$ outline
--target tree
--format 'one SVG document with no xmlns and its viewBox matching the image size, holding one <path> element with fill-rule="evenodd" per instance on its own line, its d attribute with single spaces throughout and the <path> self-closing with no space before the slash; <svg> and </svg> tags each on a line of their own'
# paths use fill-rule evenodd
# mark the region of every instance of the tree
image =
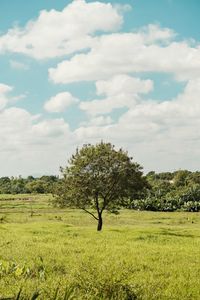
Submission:
<svg viewBox="0 0 200 300">
<path fill-rule="evenodd" d="M 43 193 L 47 192 L 47 183 L 40 179 L 35 179 L 35 180 L 28 182 L 25 187 L 26 187 L 27 192 L 30 193 L 36 193 L 45 194 Z"/>
<path fill-rule="evenodd" d="M 2 194 L 6 193 L 4 194 L 10 194 L 11 192 L 11 181 L 9 177 L 1 177 L 0 180 L 0 193 Z"/>
<path fill-rule="evenodd" d="M 55 203 L 63 207 L 74 207 L 79 208 L 90 214 L 98 223 L 97 229 L 99 232 L 102 228 L 103 222 L 102 215 L 105 209 L 116 214 L 125 199 L 137 197 L 137 193 L 141 191 L 147 184 L 146 180 L 143 176 L 142 169 L 140 165 L 132 161 L 132 158 L 128 156 L 127 152 L 120 149 L 117 151 L 114 146 L 109 143 L 102 142 L 95 145 L 86 144 L 72 156 L 67 167 L 61 168 L 61 172 L 64 178 L 59 182 L 55 191 Z M 91 212 L 89 208 L 96 209 L 95 213 Z"/>
<path fill-rule="evenodd" d="M 180 171 L 176 171 L 173 179 L 174 184 L 176 187 L 185 186 L 188 184 L 188 176 L 189 178 L 190 174 L 193 174 L 190 171 L 186 170 L 178 170 Z"/>
</svg>

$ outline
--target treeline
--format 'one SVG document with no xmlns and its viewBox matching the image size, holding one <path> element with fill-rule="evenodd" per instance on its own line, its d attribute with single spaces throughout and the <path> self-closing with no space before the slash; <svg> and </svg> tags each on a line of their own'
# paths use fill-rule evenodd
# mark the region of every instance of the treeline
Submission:
<svg viewBox="0 0 200 300">
<path fill-rule="evenodd" d="M 21 176 L 17 177 L 1 177 L 0 180 L 0 194 L 17 194 L 36 193 L 41 194 L 48 193 L 52 193 L 53 189 L 53 187 L 59 180 L 60 179 L 56 176 L 44 176 L 37 178 L 36 178 L 32 176 L 28 176 L 27 178 L 23 178 Z"/>
<path fill-rule="evenodd" d="M 186 170 L 181 170 L 173 172 L 168 172 L 156 173 L 152 171 L 145 176 L 149 186 L 139 195 L 133 195 L 132 199 L 129 199 L 122 205 L 129 208 L 140 210 L 163 211 L 173 211 L 177 210 L 194 211 L 200 211 L 200 171 L 194 172 Z M 37 178 L 30 176 L 24 178 L 20 177 L 0 177 L 0 194 L 17 194 L 36 193 L 40 194 L 49 193 L 53 193 L 55 186 L 62 180 L 57 176 L 44 176 Z"/>
<path fill-rule="evenodd" d="M 173 211 L 177 210 L 192 211 L 200 211 L 200 171 L 193 172 L 186 170 L 180 170 L 173 172 L 165 172 L 161 173 L 149 172 L 146 176 L 148 182 L 150 186 L 150 188 L 146 190 L 145 196 L 143 195 L 138 199 L 134 199 L 129 202 L 129 208 L 132 208 L 140 210 L 163 211 Z"/>
</svg>

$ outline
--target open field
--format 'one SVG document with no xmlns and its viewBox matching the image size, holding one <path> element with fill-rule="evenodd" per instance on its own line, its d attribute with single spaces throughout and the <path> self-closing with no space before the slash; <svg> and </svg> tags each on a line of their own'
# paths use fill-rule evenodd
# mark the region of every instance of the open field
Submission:
<svg viewBox="0 0 200 300">
<path fill-rule="evenodd" d="M 118 215 L 104 214 L 104 227 L 102 232 L 96 232 L 96 222 L 87 214 L 78 210 L 60 210 L 49 205 L 50 196 L 10 195 L 0 195 L 0 299 L 16 299 L 17 294 L 22 287 L 20 299 L 36 299 L 37 291 L 39 295 L 37 299 L 143 299 L 149 300 L 154 299 L 200 299 L 200 214 L 178 212 L 170 213 L 129 211 L 125 210 Z"/>
</svg>

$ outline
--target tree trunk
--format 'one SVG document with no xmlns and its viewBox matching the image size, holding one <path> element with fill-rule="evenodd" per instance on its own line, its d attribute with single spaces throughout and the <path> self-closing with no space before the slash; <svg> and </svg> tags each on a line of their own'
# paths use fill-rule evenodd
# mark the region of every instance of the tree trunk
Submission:
<svg viewBox="0 0 200 300">
<path fill-rule="evenodd" d="M 98 217 L 98 222 L 97 231 L 101 231 L 102 229 L 103 222 L 102 217 L 102 216 L 100 213 Z"/>
</svg>

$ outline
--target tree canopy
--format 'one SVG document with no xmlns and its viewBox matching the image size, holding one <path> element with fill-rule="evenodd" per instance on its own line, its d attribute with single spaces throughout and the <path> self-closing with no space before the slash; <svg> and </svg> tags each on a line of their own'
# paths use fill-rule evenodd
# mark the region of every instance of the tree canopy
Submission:
<svg viewBox="0 0 200 300">
<path fill-rule="evenodd" d="M 22 178 L 21 176 L 17 177 L 10 177 L 12 178 L 6 177 L 1 177 L 0 180 L 0 194 L 16 194 L 37 193 L 51 193 L 54 184 L 60 180 L 57 176 L 51 176 L 53 175 L 49 176 L 43 176 L 39 178 L 34 178 L 33 176 L 29 176 L 26 178 Z"/>
<path fill-rule="evenodd" d="M 126 199 L 131 198 L 138 197 L 138 194 L 147 184 L 142 172 L 142 167 L 137 163 L 133 162 L 132 157 L 129 157 L 127 152 L 121 149 L 117 150 L 115 148 L 112 144 L 102 142 L 95 145 L 86 144 L 81 149 L 77 149 L 76 153 L 70 159 L 67 167 L 60 169 L 63 176 L 63 180 L 59 184 L 55 192 L 55 202 L 61 206 L 75 207 L 82 209 L 95 218 L 98 222 L 97 230 L 101 231 L 103 222 L 102 218 L 102 214 L 104 210 L 116 213 L 119 210 L 120 206 Z M 96 210 L 95 214 L 90 211 L 91 208 Z"/>
</svg>

